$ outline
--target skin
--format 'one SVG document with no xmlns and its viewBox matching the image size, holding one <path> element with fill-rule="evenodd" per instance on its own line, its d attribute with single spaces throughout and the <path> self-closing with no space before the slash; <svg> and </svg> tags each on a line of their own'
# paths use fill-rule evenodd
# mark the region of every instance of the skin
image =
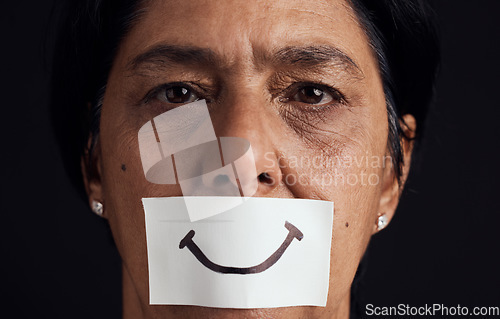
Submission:
<svg viewBox="0 0 500 319">
<path fill-rule="evenodd" d="M 349 318 L 350 287 L 358 265 L 371 237 L 376 231 L 376 219 L 382 212 L 391 219 L 397 206 L 401 187 L 396 181 L 388 156 L 388 125 L 384 95 L 376 60 L 351 8 L 344 1 L 190 1 L 149 1 L 144 13 L 121 43 L 109 77 L 102 110 L 99 141 L 92 161 L 96 166 L 96 174 L 89 176 L 82 164 L 89 200 L 98 200 L 104 204 L 104 217 L 108 219 L 118 249 L 123 261 L 124 318 Z M 335 202 L 328 302 L 326 307 L 297 307 L 241 310 L 186 306 L 149 306 L 146 237 L 141 197 L 181 196 L 178 186 L 152 184 L 146 180 L 142 168 L 137 136 L 138 129 L 149 120 L 173 107 L 165 97 L 165 91 L 154 91 L 153 97 L 144 99 L 155 87 L 172 82 L 188 83 L 201 91 L 196 97 L 206 99 L 217 136 L 242 136 L 251 142 L 258 172 L 267 174 L 266 178 L 259 180 L 258 197 L 323 199 Z M 147 63 L 133 70 L 130 65 L 134 58 L 159 44 L 186 46 L 209 49 L 220 59 L 219 63 L 196 65 L 162 61 L 161 65 Z M 270 57 L 283 47 L 306 47 L 313 45 L 326 45 L 338 48 L 353 60 L 358 68 L 341 63 L 307 67 L 274 62 Z M 326 101 L 334 97 L 329 103 L 310 104 L 300 96 L 300 83 L 313 83 L 321 88 Z M 335 176 L 357 176 L 358 182 L 327 184 L 316 177 Z M 408 173 L 411 143 L 403 141 L 405 164 L 402 177 L 403 185 Z M 407 134 L 411 135 L 416 127 L 412 115 L 405 115 Z M 301 176 L 300 182 L 292 183 L 288 176 Z M 326 86 L 341 93 L 343 97 L 327 92 Z M 299 161 L 303 159 L 315 159 L 314 165 L 309 161 Z M 349 165 L 349 159 L 359 161 Z"/>
</svg>

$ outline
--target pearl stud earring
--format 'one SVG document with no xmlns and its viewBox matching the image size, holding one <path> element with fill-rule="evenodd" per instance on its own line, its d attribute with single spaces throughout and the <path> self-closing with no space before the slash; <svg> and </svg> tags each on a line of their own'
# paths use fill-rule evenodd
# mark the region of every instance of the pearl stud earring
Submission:
<svg viewBox="0 0 500 319">
<path fill-rule="evenodd" d="M 382 214 L 378 216 L 377 221 L 377 231 L 379 231 L 383 229 L 387 226 L 388 222 L 388 218 L 386 214 L 384 213 L 382 213 Z"/>
<path fill-rule="evenodd" d="M 92 207 L 91 207 L 93 212 L 99 216 L 102 217 L 103 213 L 103 204 L 101 202 L 94 200 L 92 200 Z"/>
</svg>

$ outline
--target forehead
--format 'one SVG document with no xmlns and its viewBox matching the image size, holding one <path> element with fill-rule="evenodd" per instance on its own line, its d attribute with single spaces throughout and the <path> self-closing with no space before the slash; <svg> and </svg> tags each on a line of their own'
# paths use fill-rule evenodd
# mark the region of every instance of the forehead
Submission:
<svg viewBox="0 0 500 319">
<path fill-rule="evenodd" d="M 146 1 L 143 13 L 122 44 L 119 54 L 124 63 L 130 62 L 136 55 L 160 44 L 169 44 L 194 47 L 207 48 L 230 63 L 237 63 L 261 55 L 277 51 L 286 46 L 300 46 L 325 45 L 334 46 L 354 60 L 363 70 L 369 67 L 371 56 L 368 42 L 352 10 L 347 2 L 339 0 L 320 1 L 302 0 L 251 0 L 215 1 L 193 0 L 171 1 Z"/>
</svg>

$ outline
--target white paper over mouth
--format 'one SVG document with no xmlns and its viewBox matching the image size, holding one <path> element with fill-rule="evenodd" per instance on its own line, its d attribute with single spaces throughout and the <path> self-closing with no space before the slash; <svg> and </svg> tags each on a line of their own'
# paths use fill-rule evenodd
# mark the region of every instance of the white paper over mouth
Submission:
<svg viewBox="0 0 500 319">
<path fill-rule="evenodd" d="M 220 214 L 191 223 L 183 196 L 162 198 L 142 198 L 145 211 L 149 275 L 150 305 L 192 305 L 225 308 L 267 308 L 306 305 L 313 306 L 326 306 L 329 282 L 333 213 L 333 202 L 301 199 L 248 198 L 240 205 Z M 224 208 L 224 201 L 233 199 L 229 197 L 206 197 L 208 204 L 217 205 L 218 200 Z"/>
</svg>

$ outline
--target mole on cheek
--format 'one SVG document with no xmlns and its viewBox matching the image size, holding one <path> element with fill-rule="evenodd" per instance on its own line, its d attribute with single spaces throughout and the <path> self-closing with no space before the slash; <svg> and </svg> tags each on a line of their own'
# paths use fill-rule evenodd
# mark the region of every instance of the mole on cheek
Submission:
<svg viewBox="0 0 500 319">
<path fill-rule="evenodd" d="M 345 224 L 345 227 L 349 227 L 349 223 L 347 221 Z"/>
<path fill-rule="evenodd" d="M 121 170 L 124 171 L 126 171 L 126 165 L 124 164 L 121 165 Z"/>
</svg>

